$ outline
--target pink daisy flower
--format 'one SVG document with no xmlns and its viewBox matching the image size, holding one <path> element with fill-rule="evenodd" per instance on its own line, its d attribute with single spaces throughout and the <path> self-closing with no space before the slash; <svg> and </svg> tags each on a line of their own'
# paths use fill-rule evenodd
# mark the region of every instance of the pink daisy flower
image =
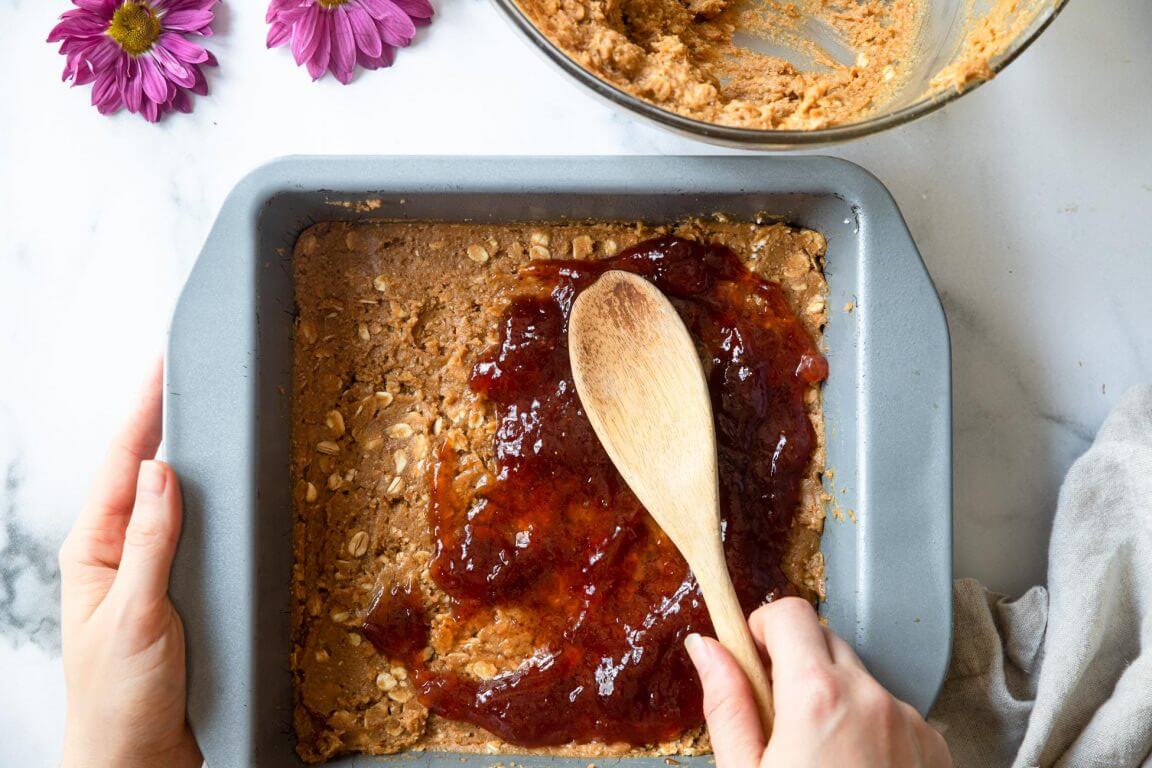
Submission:
<svg viewBox="0 0 1152 768">
<path fill-rule="evenodd" d="M 205 95 L 208 88 L 200 65 L 216 66 L 216 58 L 202 46 L 187 39 L 186 35 L 209 36 L 214 18 L 212 8 L 219 0 L 71 0 L 78 7 L 64 13 L 48 37 L 48 42 L 61 42 L 60 53 L 68 58 L 62 79 L 73 81 L 73 86 L 92 83 L 92 102 L 102 114 L 111 114 L 125 107 L 153 123 L 171 111 L 191 112 L 192 94 Z"/>
<path fill-rule="evenodd" d="M 415 34 L 416 27 L 429 24 L 434 12 L 428 0 L 271 0 L 266 18 L 270 26 L 267 42 L 269 48 L 278 47 L 290 41 L 292 53 L 298 65 L 305 65 L 314 81 L 329 71 L 343 84 L 351 81 L 357 65 L 370 70 L 389 66 L 394 62 L 396 48 L 408 46 Z"/>
</svg>

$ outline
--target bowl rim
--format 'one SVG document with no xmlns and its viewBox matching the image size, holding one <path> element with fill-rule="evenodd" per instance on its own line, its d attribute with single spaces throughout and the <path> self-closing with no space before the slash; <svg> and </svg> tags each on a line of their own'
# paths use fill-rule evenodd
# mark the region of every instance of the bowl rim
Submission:
<svg viewBox="0 0 1152 768">
<path fill-rule="evenodd" d="M 984 85 L 998 75 L 1027 49 L 1048 28 L 1070 0 L 1054 0 L 1051 10 L 991 65 L 992 77 L 979 80 L 965 88 L 951 87 L 937 94 L 921 99 L 906 107 L 857 122 L 810 130 L 776 130 L 743 128 L 721 125 L 683 116 L 632 95 L 592 73 L 570 57 L 530 21 L 516 0 L 491 0 L 509 22 L 555 65 L 599 96 L 638 115 L 673 131 L 733 146 L 816 146 L 836 143 L 863 137 L 905 124 L 935 111 Z"/>
</svg>

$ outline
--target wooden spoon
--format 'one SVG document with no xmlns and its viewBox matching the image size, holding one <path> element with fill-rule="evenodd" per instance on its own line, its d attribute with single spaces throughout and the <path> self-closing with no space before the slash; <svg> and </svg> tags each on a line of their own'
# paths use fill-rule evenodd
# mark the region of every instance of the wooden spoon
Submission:
<svg viewBox="0 0 1152 768">
<path fill-rule="evenodd" d="M 576 298 L 569 321 L 569 348 L 575 385 L 586 414 L 610 458 L 633 492 L 683 555 L 699 583 L 719 641 L 732 653 L 751 683 L 766 736 L 771 734 L 773 712 L 770 685 L 727 569 L 721 536 L 715 435 L 710 398 L 696 348 L 674 307 L 652 283 L 631 273 L 609 270 Z"/>
</svg>

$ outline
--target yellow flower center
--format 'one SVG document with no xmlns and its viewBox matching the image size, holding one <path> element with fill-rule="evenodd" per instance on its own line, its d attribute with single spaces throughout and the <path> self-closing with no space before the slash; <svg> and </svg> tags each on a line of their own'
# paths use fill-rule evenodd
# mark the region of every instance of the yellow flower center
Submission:
<svg viewBox="0 0 1152 768">
<path fill-rule="evenodd" d="M 327 8 L 331 8 L 339 6 L 345 4 L 348 0 L 318 0 L 319 4 L 323 7 Z"/>
<path fill-rule="evenodd" d="M 136 0 L 127 0 L 115 11 L 107 32 L 129 55 L 136 56 L 149 51 L 160 34 L 162 29 L 160 19 L 147 3 Z"/>
</svg>

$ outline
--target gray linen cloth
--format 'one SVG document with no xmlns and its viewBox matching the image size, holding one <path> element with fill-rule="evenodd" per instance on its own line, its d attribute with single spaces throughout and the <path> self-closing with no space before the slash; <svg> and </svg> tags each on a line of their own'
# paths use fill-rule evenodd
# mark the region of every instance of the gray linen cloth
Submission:
<svg viewBox="0 0 1152 768">
<path fill-rule="evenodd" d="M 947 739 L 958 768 L 1055 766 L 1081 768 L 1152 768 L 1152 385 L 1130 390 L 1101 428 L 1093 445 L 1071 468 L 1060 493 L 1049 553 L 1048 587 L 1035 587 L 1016 600 L 988 592 L 972 579 L 955 583 L 955 635 L 951 665 L 942 693 L 928 719 Z"/>
</svg>

